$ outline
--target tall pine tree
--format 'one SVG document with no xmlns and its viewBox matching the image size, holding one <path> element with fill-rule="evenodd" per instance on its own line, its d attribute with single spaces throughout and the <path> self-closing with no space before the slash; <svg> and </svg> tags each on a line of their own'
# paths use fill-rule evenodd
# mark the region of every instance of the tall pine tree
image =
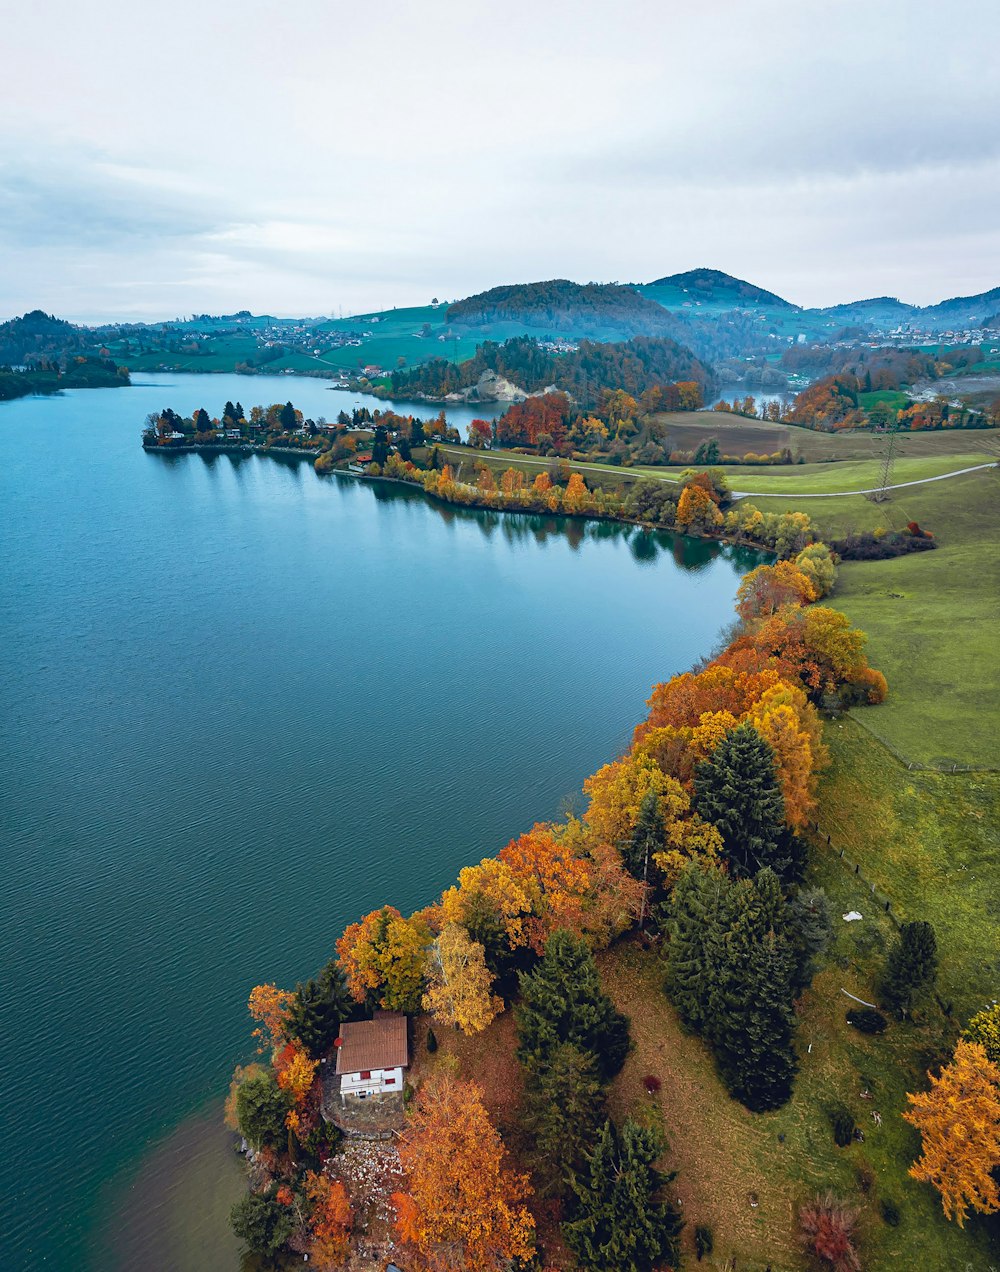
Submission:
<svg viewBox="0 0 1000 1272">
<path fill-rule="evenodd" d="M 647 1272 L 663 1263 L 676 1268 L 679 1257 L 678 1239 L 682 1223 L 676 1211 L 662 1196 L 662 1189 L 674 1176 L 657 1171 L 654 1164 L 664 1148 L 657 1132 L 626 1120 L 619 1133 L 610 1119 L 601 1130 L 593 1150 L 587 1155 L 583 1169 L 573 1178 L 568 1220 L 563 1226 L 564 1237 L 582 1267 L 600 1272 Z"/>
<path fill-rule="evenodd" d="M 695 1031 L 705 1033 L 715 1011 L 719 973 L 724 961 L 723 943 L 732 921 L 732 882 L 722 870 L 708 863 L 691 862 L 682 870 L 671 896 L 667 926 L 668 943 L 665 988 L 685 1025 Z"/>
<path fill-rule="evenodd" d="M 789 1099 L 797 1066 L 793 1043 L 795 957 L 786 933 L 786 906 L 774 873 L 764 869 L 754 881 L 744 880 L 733 889 L 733 922 L 724 942 L 724 958 L 720 970 L 717 996 L 706 1032 L 714 1047 L 721 1075 L 731 1093 L 751 1110 L 760 1111 L 778 1108 Z"/>
<path fill-rule="evenodd" d="M 599 1077 L 606 1082 L 622 1068 L 629 1049 L 628 1020 L 616 1010 L 609 997 L 603 992 L 593 955 L 586 943 L 565 930 L 559 929 L 548 938 L 543 956 L 534 970 L 520 975 L 521 999 L 516 1015 L 520 1043 L 519 1058 L 527 1065 L 543 1063 L 559 1044 L 568 1042 L 593 1056 Z"/>
<path fill-rule="evenodd" d="M 763 867 L 776 864 L 786 855 L 783 848 L 785 806 L 775 769 L 774 753 L 769 743 L 749 724 L 742 724 L 726 733 L 709 758 L 697 766 L 694 779 L 696 809 L 705 820 L 716 826 L 723 838 L 724 852 L 732 874 L 738 877 L 752 876 Z"/>
<path fill-rule="evenodd" d="M 897 939 L 889 951 L 883 972 L 880 989 L 886 1002 L 904 1016 L 908 1014 L 919 991 L 934 983 L 937 971 L 937 951 L 935 934 L 932 925 L 925 921 L 914 921 L 902 924 Z"/>
<path fill-rule="evenodd" d="M 296 986 L 295 994 L 287 1014 L 289 1034 L 299 1040 L 311 1058 L 320 1059 L 329 1051 L 338 1035 L 342 1021 L 350 1019 L 358 1007 L 347 987 L 343 972 L 335 961 L 330 961 L 317 978 Z"/>
<path fill-rule="evenodd" d="M 540 1181 L 542 1195 L 561 1195 L 566 1189 L 571 1178 L 583 1165 L 584 1154 L 593 1147 L 600 1126 L 604 1119 L 604 1097 L 593 1056 L 570 1043 L 561 1043 L 543 1058 L 526 1066 L 525 1124 L 533 1139 L 537 1164 L 534 1174 Z"/>
</svg>

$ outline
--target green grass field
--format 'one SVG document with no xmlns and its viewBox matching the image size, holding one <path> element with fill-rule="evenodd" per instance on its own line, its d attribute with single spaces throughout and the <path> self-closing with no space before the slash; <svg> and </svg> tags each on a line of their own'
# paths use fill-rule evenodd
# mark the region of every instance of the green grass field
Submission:
<svg viewBox="0 0 1000 1272">
<path fill-rule="evenodd" d="M 996 540 L 1000 508 L 1000 469 L 993 468 L 895 492 L 887 503 L 875 504 L 861 496 L 807 501 L 804 505 L 826 538 L 838 537 L 852 530 L 902 528 L 912 519 L 936 535 L 938 550 L 885 561 L 842 564 L 832 602 L 869 635 L 869 660 L 887 674 L 891 697 L 882 707 L 860 711 L 857 718 L 909 760 L 923 764 L 1000 765 L 1000 665 L 995 648 L 1000 622 L 1000 563 L 990 545 Z M 758 499 L 753 502 L 763 510 L 787 510 L 790 501 Z"/>
</svg>

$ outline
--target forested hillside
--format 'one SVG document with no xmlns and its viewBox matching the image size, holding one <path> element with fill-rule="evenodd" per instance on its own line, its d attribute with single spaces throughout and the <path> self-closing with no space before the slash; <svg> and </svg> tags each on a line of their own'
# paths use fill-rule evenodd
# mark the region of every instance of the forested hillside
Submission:
<svg viewBox="0 0 1000 1272">
<path fill-rule="evenodd" d="M 440 358 L 411 369 L 400 369 L 390 374 L 391 396 L 438 398 L 473 387 L 485 372 L 494 372 L 531 394 L 551 385 L 569 394 L 583 406 L 595 403 L 604 389 L 619 388 L 635 396 L 654 386 L 681 381 L 696 381 L 704 392 L 714 386 L 713 371 L 687 348 L 668 338 L 637 337 L 626 342 L 604 344 L 584 340 L 576 351 L 558 354 L 543 349 L 533 337 L 517 337 L 500 344 L 489 341 L 478 347 L 474 357 L 457 365 Z"/>
</svg>

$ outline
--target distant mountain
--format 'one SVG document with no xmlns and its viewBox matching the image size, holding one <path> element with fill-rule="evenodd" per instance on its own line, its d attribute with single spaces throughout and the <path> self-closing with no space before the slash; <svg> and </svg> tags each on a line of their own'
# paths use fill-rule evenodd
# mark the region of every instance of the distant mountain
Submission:
<svg viewBox="0 0 1000 1272">
<path fill-rule="evenodd" d="M 550 334 L 564 333 L 602 339 L 638 336 L 677 336 L 679 328 L 677 320 L 655 301 L 642 295 L 633 287 L 619 284 L 577 283 L 563 278 L 543 281 L 495 287 L 450 305 L 447 311 L 447 322 L 457 326 L 483 328 L 498 324 L 516 324 Z"/>
<path fill-rule="evenodd" d="M 915 310 L 916 315 L 929 326 L 937 328 L 955 326 L 981 325 L 989 317 L 995 314 L 1000 304 L 1000 286 L 986 292 L 971 296 L 950 298 L 931 306 Z"/>
<path fill-rule="evenodd" d="M 645 285 L 649 289 L 673 289 L 694 301 L 710 304 L 714 307 L 739 308 L 763 306 L 782 309 L 795 310 L 800 308 L 775 294 L 750 283 L 714 269 L 700 268 L 664 277 Z"/>
</svg>

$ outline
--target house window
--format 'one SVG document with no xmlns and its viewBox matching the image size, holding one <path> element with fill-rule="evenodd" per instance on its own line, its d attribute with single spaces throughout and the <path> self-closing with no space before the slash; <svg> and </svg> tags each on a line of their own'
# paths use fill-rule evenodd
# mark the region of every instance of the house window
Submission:
<svg viewBox="0 0 1000 1272">
<path fill-rule="evenodd" d="M 383 1085 L 387 1086 L 394 1085 L 397 1079 L 393 1076 L 394 1077 L 387 1077 L 383 1079 Z"/>
<path fill-rule="evenodd" d="M 361 1080 L 371 1080 L 371 1071 L 365 1071 L 361 1071 L 360 1076 Z"/>
</svg>

